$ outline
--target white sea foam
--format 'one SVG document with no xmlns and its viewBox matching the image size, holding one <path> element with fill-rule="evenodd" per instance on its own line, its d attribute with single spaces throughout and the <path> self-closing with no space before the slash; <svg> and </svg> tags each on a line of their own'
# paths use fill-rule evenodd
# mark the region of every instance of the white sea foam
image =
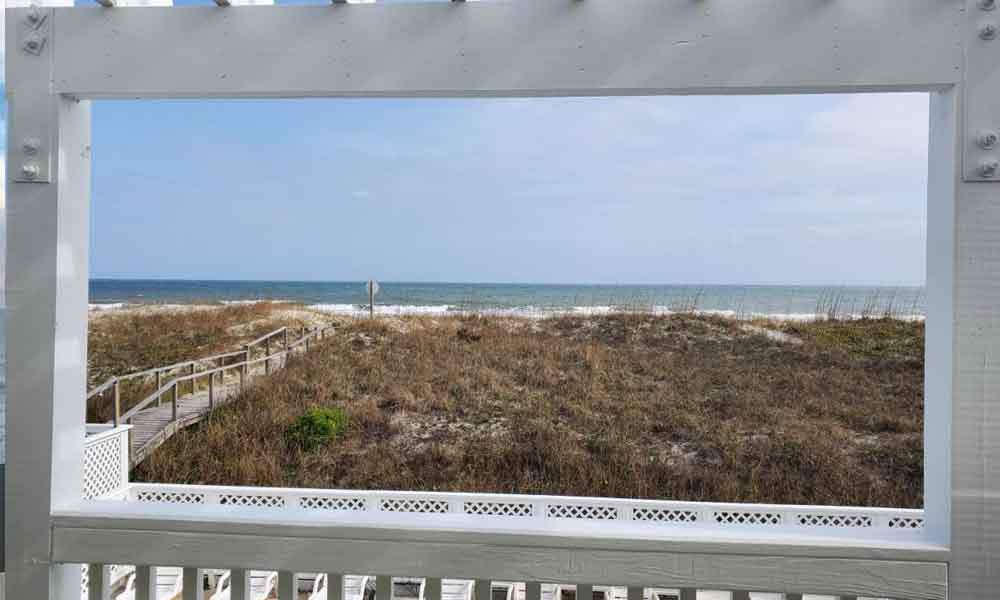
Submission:
<svg viewBox="0 0 1000 600">
<path fill-rule="evenodd" d="M 806 322 L 826 319 L 827 315 L 814 313 L 778 313 L 750 312 L 720 309 L 712 310 L 680 310 L 666 306 L 655 306 L 639 308 L 610 306 L 570 306 L 566 307 L 536 306 L 501 307 L 480 307 L 474 308 L 451 305 L 376 305 L 375 314 L 385 316 L 421 315 L 428 316 L 471 315 L 482 315 L 539 319 L 556 316 L 600 316 L 618 313 L 630 313 L 660 315 L 668 315 L 684 313 L 744 320 L 759 319 L 778 321 Z M 369 314 L 368 306 L 361 304 L 312 304 L 308 308 L 340 316 L 363 317 Z M 900 315 L 895 318 L 903 320 L 921 321 L 925 318 L 921 315 Z M 860 314 L 840 316 L 854 321 L 865 317 Z"/>
<path fill-rule="evenodd" d="M 294 301 L 290 300 L 261 299 L 244 299 L 240 300 L 225 300 L 219 301 L 220 304 L 225 305 L 248 305 L 264 303 L 270 303 L 274 304 L 285 303 L 290 303 Z"/>
<path fill-rule="evenodd" d="M 94 311 L 98 311 L 117 310 L 123 308 L 128 305 L 122 302 L 116 303 L 90 303 L 88 306 L 89 310 Z"/>
</svg>

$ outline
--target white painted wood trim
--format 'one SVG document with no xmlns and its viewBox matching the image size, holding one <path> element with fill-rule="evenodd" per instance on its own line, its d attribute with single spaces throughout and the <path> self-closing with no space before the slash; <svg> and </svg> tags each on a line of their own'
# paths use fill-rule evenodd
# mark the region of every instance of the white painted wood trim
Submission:
<svg viewBox="0 0 1000 600">
<path fill-rule="evenodd" d="M 235 549 L 240 562 L 299 569 L 317 558 L 304 552 L 337 549 L 357 563 L 349 548 L 360 547 L 386 572 L 449 573 L 433 560 L 447 557 L 479 578 L 547 580 L 564 572 L 567 580 L 593 584 L 653 582 L 661 574 L 693 586 L 711 580 L 728 589 L 774 589 L 796 574 L 801 584 L 843 593 L 938 598 L 944 595 L 943 561 L 947 560 L 955 598 L 991 598 L 1000 582 L 993 558 L 1000 553 L 1000 425 L 993 401 L 1000 395 L 1000 283 L 1000 204 L 996 185 L 976 183 L 975 166 L 991 156 L 973 147 L 973 128 L 1000 126 L 995 99 L 1000 96 L 999 44 L 977 35 L 999 13 L 980 8 L 982 0 L 758 0 L 711 2 L 533 0 L 507 3 L 219 8 L 19 9 L 6 11 L 7 86 L 10 102 L 8 138 L 8 343 L 7 596 L 70 599 L 79 595 L 79 569 L 50 564 L 52 558 L 96 563 L 133 562 L 122 553 L 139 548 L 162 565 L 203 558 L 207 566 Z M 85 366 L 90 106 L 71 97 L 529 96 L 894 91 L 933 91 L 928 241 L 929 311 L 927 369 L 927 536 L 913 543 L 815 538 L 783 540 L 760 534 L 686 540 L 674 533 L 660 538 L 629 523 L 596 524 L 575 536 L 549 523 L 532 522 L 529 531 L 446 516 L 404 515 L 412 530 L 386 516 L 331 524 L 320 518 L 206 507 L 185 508 L 176 514 L 146 514 L 122 502 L 117 518 L 91 506 L 59 512 L 80 498 Z M 438 553 L 414 562 L 392 552 L 427 542 Z M 540 562 L 526 566 L 507 543 L 527 544 Z M 29 157 L 20 151 L 26 138 L 38 139 L 41 151 Z M 43 35 L 31 52 L 24 46 L 30 26 Z M 498 565 L 496 571 L 468 564 L 469 556 Z M 281 554 L 291 541 L 302 566 Z M 155 534 L 177 541 L 176 547 L 156 544 Z M 879 569 L 890 575 L 879 583 L 870 582 Z M 362 539 L 351 545 L 343 536 L 349 530 Z"/>
<path fill-rule="evenodd" d="M 291 540 L 343 541 L 366 540 L 377 543 L 404 543 L 478 544 L 486 541 L 509 546 L 609 551 L 678 552 L 743 554 L 756 556 L 827 557 L 929 561 L 947 561 L 947 548 L 921 541 L 817 535 L 747 528 L 741 532 L 716 532 L 700 527 L 658 528 L 641 523 L 615 522 L 580 523 L 561 519 L 543 524 L 530 520 L 447 514 L 316 512 L 301 510 L 274 511 L 249 507 L 138 504 L 111 500 L 87 502 L 61 508 L 53 516 L 53 557 L 59 561 L 79 561 L 78 553 L 90 554 L 108 552 L 119 558 L 107 558 L 108 563 L 128 557 L 145 564 L 165 564 L 164 552 L 187 564 L 215 565 L 200 551 L 188 555 L 165 543 L 143 545 L 129 540 L 178 537 L 178 540 L 203 540 L 208 546 L 227 535 L 254 544 L 263 539 L 265 546 L 280 539 L 287 549 Z M 302 566 L 235 561 L 241 550 L 231 545 L 226 552 L 226 560 L 234 560 L 230 566 L 324 572 L 322 553 Z M 390 572 L 398 576 L 437 576 L 432 573 L 400 572 L 387 565 L 381 571 L 364 567 L 345 556 L 346 563 L 337 567 L 341 572 Z M 524 580 L 487 571 L 479 578 Z M 272 559 L 285 561 L 293 554 L 276 552 Z M 111 539 L 122 540 L 119 549 L 110 545 Z M 552 580 L 536 574 L 531 581 Z M 108 547 L 96 542 L 99 538 L 108 540 Z M 147 552 L 154 553 L 158 558 L 143 558 Z M 453 577 L 456 573 L 441 573 L 440 577 Z M 588 583 L 611 584 L 600 580 Z"/>
<path fill-rule="evenodd" d="M 238 11 L 211 7 L 146 8 L 139 10 L 54 9 L 61 42 L 55 47 L 55 90 L 84 97 L 472 96 L 546 96 L 686 93 L 768 93 L 834 91 L 888 91 L 940 89 L 960 82 L 963 0 L 853 0 L 823 1 L 750 0 L 711 3 L 644 0 L 573 2 L 562 0 L 517 1 L 513 2 L 343 6 L 262 6 Z"/>
</svg>

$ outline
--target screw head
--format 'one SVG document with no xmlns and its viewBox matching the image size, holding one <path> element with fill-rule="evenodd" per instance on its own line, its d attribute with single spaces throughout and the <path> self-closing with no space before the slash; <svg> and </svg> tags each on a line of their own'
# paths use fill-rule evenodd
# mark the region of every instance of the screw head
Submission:
<svg viewBox="0 0 1000 600">
<path fill-rule="evenodd" d="M 40 173 L 40 169 L 37 163 L 24 163 L 21 168 L 21 173 L 24 178 L 30 180 L 36 179 Z"/>
<path fill-rule="evenodd" d="M 979 37 L 984 40 L 994 40 L 997 36 L 997 26 L 992 23 L 986 23 L 981 26 L 979 34 Z"/>
<path fill-rule="evenodd" d="M 995 178 L 1000 172 L 1000 161 L 993 159 L 989 159 L 980 163 L 979 168 L 979 175 L 983 178 Z"/>
<path fill-rule="evenodd" d="M 37 33 L 33 32 L 27 36 L 24 41 L 22 47 L 27 52 L 36 55 L 40 53 L 45 40 Z"/>
<path fill-rule="evenodd" d="M 979 0 L 979 6 L 981 10 L 988 11 L 994 10 L 996 6 L 996 0 Z"/>
<path fill-rule="evenodd" d="M 36 155 L 40 148 L 40 141 L 36 138 L 25 138 L 22 144 L 22 151 L 25 155 L 32 156 Z"/>
<path fill-rule="evenodd" d="M 991 150 L 995 148 L 1000 140 L 1000 135 L 995 131 L 981 131 L 977 139 L 977 142 L 981 149 L 986 150 Z"/>
</svg>

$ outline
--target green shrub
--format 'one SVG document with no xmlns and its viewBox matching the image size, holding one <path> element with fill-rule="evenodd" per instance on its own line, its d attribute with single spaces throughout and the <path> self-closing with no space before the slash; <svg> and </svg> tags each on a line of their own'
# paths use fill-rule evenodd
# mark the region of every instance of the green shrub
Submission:
<svg viewBox="0 0 1000 600">
<path fill-rule="evenodd" d="M 333 442 L 346 430 L 348 423 L 348 416 L 341 408 L 335 407 L 330 408 L 316 407 L 308 410 L 289 426 L 285 433 L 286 441 L 290 447 L 309 452 Z"/>
</svg>

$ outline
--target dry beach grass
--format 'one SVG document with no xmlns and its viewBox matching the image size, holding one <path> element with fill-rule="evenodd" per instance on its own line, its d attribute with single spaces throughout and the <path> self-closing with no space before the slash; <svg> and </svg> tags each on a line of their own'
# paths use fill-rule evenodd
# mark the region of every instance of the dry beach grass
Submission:
<svg viewBox="0 0 1000 600">
<path fill-rule="evenodd" d="M 539 320 L 489 317 L 342 319 L 336 333 L 309 353 L 289 361 L 288 368 L 259 383 L 199 424 L 171 439 L 135 471 L 136 479 L 158 482 L 564 494 L 648 498 L 912 507 L 922 506 L 923 323 L 886 319 L 785 324 L 744 322 L 710 316 L 621 314 L 596 317 L 561 317 Z M 324 446 L 306 452 L 287 443 L 285 432 L 306 410 L 333 406 L 347 413 L 346 431 Z M 123 318 L 109 337 L 141 335 L 144 343 L 154 343 L 166 322 L 148 330 Z M 91 345 L 92 366 L 109 364 L 107 347 L 127 356 L 128 348 L 111 342 Z M 205 340 L 230 327 L 187 315 L 184 328 L 208 327 Z M 163 356 L 180 356 L 183 340 L 167 343 Z M 245 308 L 254 320 L 268 308 Z"/>
</svg>

